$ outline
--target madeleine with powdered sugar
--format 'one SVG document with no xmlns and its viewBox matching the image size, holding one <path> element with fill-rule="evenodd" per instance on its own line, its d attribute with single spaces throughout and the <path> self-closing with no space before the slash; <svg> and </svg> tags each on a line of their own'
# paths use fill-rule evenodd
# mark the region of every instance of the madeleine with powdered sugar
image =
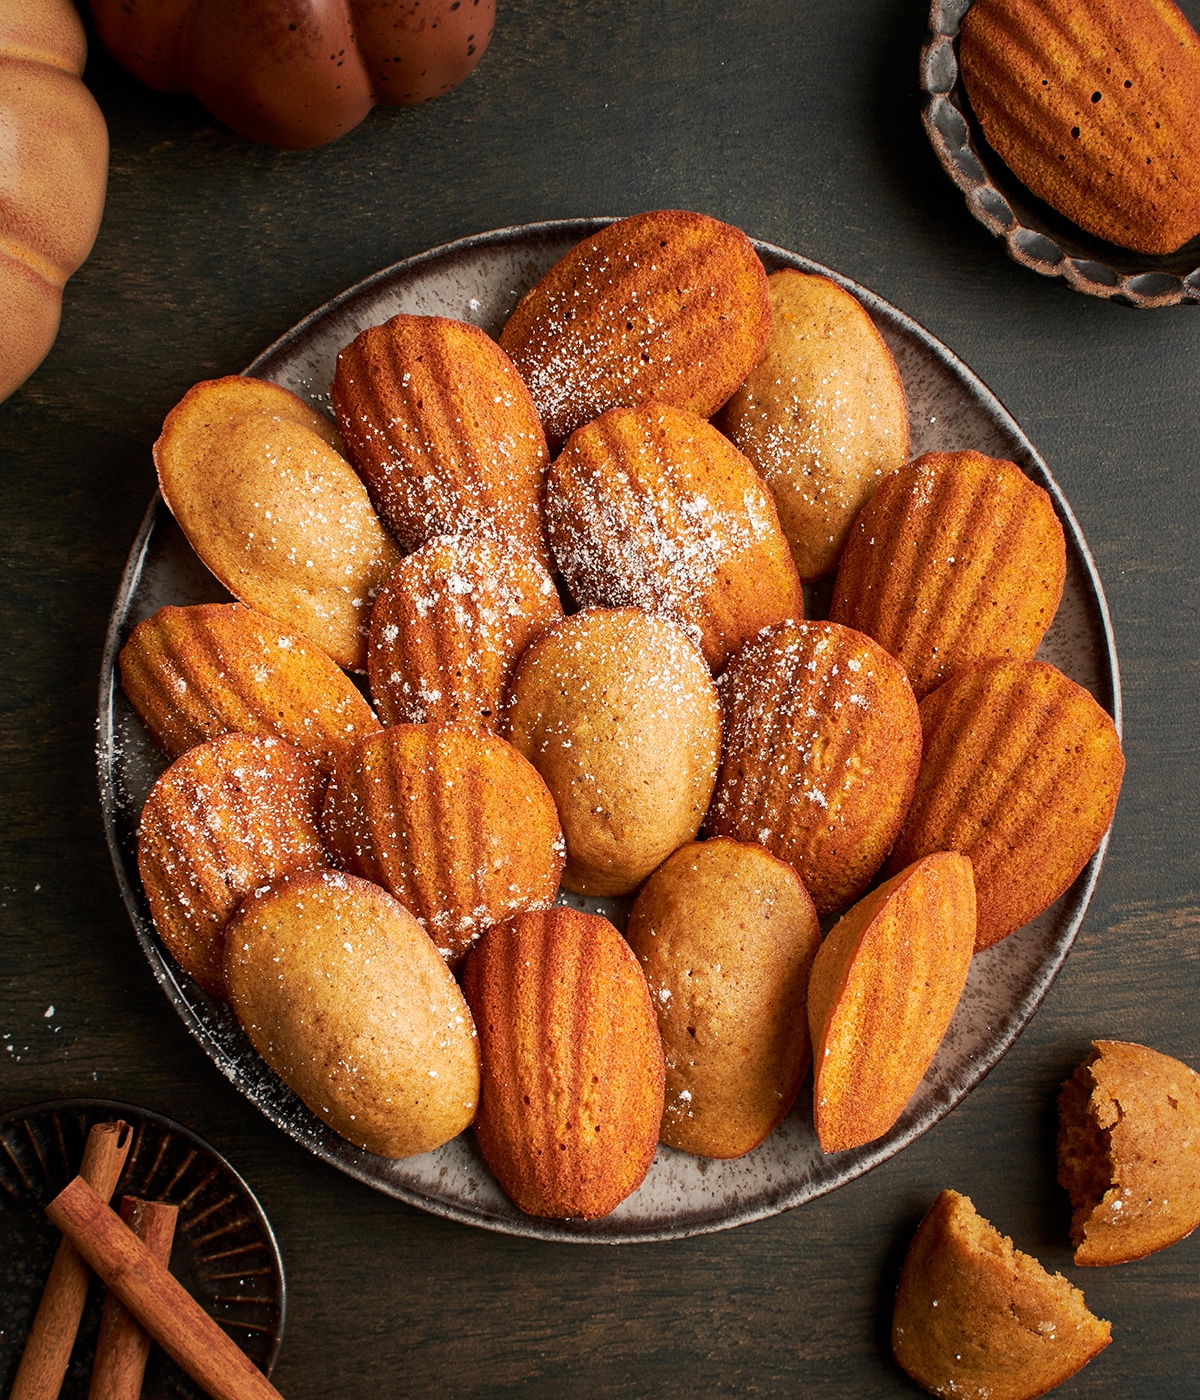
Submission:
<svg viewBox="0 0 1200 1400">
<path fill-rule="evenodd" d="M 845 905 L 861 894 L 893 845 L 911 798 L 921 758 L 921 727 L 917 703 L 902 667 L 877 643 L 855 630 L 827 622 L 784 622 L 746 645 L 727 667 L 719 685 L 725 712 L 725 744 L 716 791 L 706 822 L 707 833 L 760 844 L 796 869 L 822 915 Z"/>
<path fill-rule="evenodd" d="M 373 612 L 368 651 L 368 671 L 373 699 L 384 723 L 456 722 L 496 730 L 500 725 L 504 695 L 514 664 L 530 641 L 563 614 L 552 579 L 538 559 L 514 544 L 479 537 L 445 536 L 430 542 L 398 564 L 381 592 Z"/>
<path fill-rule="evenodd" d="M 771 495 L 747 459 L 706 420 L 656 400 L 631 408 L 614 408 L 575 432 L 548 472 L 544 497 L 546 526 L 555 558 L 573 596 L 583 605 L 633 606 L 671 618 L 697 643 L 714 673 L 721 669 L 729 655 L 766 626 L 803 615 L 802 591 Z"/>
</svg>

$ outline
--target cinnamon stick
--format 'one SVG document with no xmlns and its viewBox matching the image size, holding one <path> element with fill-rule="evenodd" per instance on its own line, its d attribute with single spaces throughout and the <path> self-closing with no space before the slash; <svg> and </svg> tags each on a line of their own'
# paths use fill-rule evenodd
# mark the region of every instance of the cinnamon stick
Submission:
<svg viewBox="0 0 1200 1400">
<path fill-rule="evenodd" d="M 61 1389 L 84 1308 L 90 1275 L 88 1267 L 68 1240 L 63 1239 L 52 1265 L 10 1394 L 10 1400 L 55 1400 Z M 103 1202 L 107 1202 L 114 1191 L 129 1152 L 133 1135 L 124 1121 L 94 1124 L 89 1133 L 80 1168 L 80 1176 Z"/>
<path fill-rule="evenodd" d="M 48 1205 L 46 1213 L 154 1339 L 195 1380 L 217 1400 L 280 1400 L 279 1393 L 235 1344 L 81 1177 L 75 1179 Z"/>
<path fill-rule="evenodd" d="M 139 1400 L 151 1338 L 110 1289 L 102 1310 L 88 1400 Z M 122 1198 L 120 1216 L 154 1258 L 166 1268 L 169 1260 L 178 1214 L 178 1207 L 162 1202 L 153 1202 L 127 1196 Z"/>
</svg>

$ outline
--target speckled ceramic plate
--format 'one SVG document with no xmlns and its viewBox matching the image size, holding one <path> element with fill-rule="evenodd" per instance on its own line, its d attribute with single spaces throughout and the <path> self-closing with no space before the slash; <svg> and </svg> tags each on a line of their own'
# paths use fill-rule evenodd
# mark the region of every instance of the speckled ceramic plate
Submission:
<svg viewBox="0 0 1200 1400">
<path fill-rule="evenodd" d="M 74 1099 L 17 1110 L 0 1119 L 0 1395 L 8 1393 L 61 1236 L 44 1215 L 44 1207 L 77 1173 L 89 1129 L 96 1123 L 124 1120 L 135 1134 L 113 1200 L 128 1195 L 176 1204 L 179 1210 L 170 1264 L 171 1272 L 265 1374 L 269 1374 L 278 1355 L 285 1321 L 285 1286 L 281 1260 L 270 1224 L 248 1185 L 214 1149 L 190 1131 L 156 1113 L 108 1100 Z M 93 1283 L 62 1392 L 64 1400 L 82 1400 L 88 1390 L 104 1290 Z M 207 1394 L 155 1346 L 151 1352 L 142 1392 L 143 1400 L 200 1400 Z"/>
<path fill-rule="evenodd" d="M 1085 232 L 1034 195 L 1012 173 L 983 136 L 959 78 L 958 41 L 960 25 L 973 0 L 932 0 L 928 36 L 920 57 L 920 81 L 925 100 L 923 119 L 927 133 L 940 163 L 965 196 L 969 210 L 990 232 L 1004 240 L 1009 256 L 1022 265 L 1045 276 L 1062 278 L 1077 291 L 1140 308 L 1200 303 L 1200 236 L 1173 254 L 1158 256 L 1130 251 Z M 1193 23 L 1200 15 L 1200 0 L 1181 0 Z"/>
<path fill-rule="evenodd" d="M 554 1222 L 523 1216 L 500 1191 L 468 1133 L 430 1154 L 394 1163 L 364 1152 L 334 1134 L 303 1106 L 254 1053 L 228 1008 L 210 999 L 182 974 L 155 937 L 136 873 L 136 824 L 147 791 L 165 764 L 121 693 L 116 665 L 119 650 L 132 627 L 161 606 L 219 600 L 225 595 L 193 554 L 159 498 L 154 499 L 134 545 L 113 610 L 100 691 L 100 783 L 109 841 L 125 901 L 151 966 L 188 1028 L 216 1064 L 269 1118 L 320 1157 L 375 1188 L 440 1215 L 507 1232 L 554 1240 L 613 1242 L 669 1239 L 729 1227 L 788 1209 L 843 1184 L 896 1152 L 948 1112 L 994 1065 L 1032 1015 L 1071 945 L 1098 874 L 1103 847 L 1067 894 L 1039 919 L 974 960 L 963 1000 L 943 1046 L 904 1115 L 886 1137 L 860 1150 L 823 1156 L 813 1135 L 809 1089 L 779 1129 L 755 1151 L 736 1162 L 705 1161 L 661 1146 L 645 1183 L 610 1216 L 594 1222 Z M 768 270 L 786 267 L 829 275 L 862 301 L 894 353 L 909 397 L 913 452 L 968 447 L 1015 460 L 1051 494 L 1066 529 L 1068 564 L 1064 601 L 1040 653 L 1093 693 L 1120 725 L 1118 672 L 1107 610 L 1096 570 L 1069 507 L 1029 440 L 986 387 L 935 337 L 872 293 L 793 253 L 757 243 Z M 606 221 L 577 220 L 518 227 L 464 239 L 386 269 L 317 310 L 257 358 L 247 372 L 282 384 L 325 408 L 337 351 L 362 329 L 402 311 L 461 318 L 497 334 L 521 294 L 575 243 Z M 822 616 L 828 600 L 812 596 L 810 616 Z M 605 909 L 620 922 L 622 909 Z"/>
</svg>

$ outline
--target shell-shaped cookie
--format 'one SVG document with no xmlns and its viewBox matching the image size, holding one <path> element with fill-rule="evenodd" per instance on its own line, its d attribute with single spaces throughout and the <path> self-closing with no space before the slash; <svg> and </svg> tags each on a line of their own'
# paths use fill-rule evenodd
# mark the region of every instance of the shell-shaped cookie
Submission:
<svg viewBox="0 0 1200 1400">
<path fill-rule="evenodd" d="M 172 757 L 227 732 L 272 735 L 305 752 L 327 774 L 337 753 L 365 734 L 379 731 L 379 723 L 362 695 L 328 655 L 298 633 L 287 630 L 258 610 L 237 603 L 163 607 L 135 627 L 119 656 L 122 685 L 130 701 L 156 742 Z"/>
<path fill-rule="evenodd" d="M 989 142 L 1013 171 L 1036 194 L 1088 231 L 1122 246 L 1154 254 L 1172 253 L 1200 230 L 1200 38 L 1172 0 L 979 0 L 966 11 L 961 28 L 960 67 L 970 101 Z"/>
<path fill-rule="evenodd" d="M 230 929 L 225 972 L 235 1012 L 256 1050 L 318 1117 L 354 1145 L 391 1159 L 433 1150 L 469 1126 L 479 1099 L 479 1055 L 470 1013 L 455 980 L 415 918 L 380 887 L 336 871 L 292 874 L 257 891 L 241 907 Z"/>
<path fill-rule="evenodd" d="M 234 596 L 308 637 L 346 669 L 364 671 L 370 611 L 373 599 L 401 554 L 374 512 L 363 483 L 336 449 L 337 435 L 331 422 L 281 386 L 264 381 L 232 376 L 196 384 L 168 414 L 153 453 L 162 494 L 196 554 Z"/>
<path fill-rule="evenodd" d="M 855 516 L 885 474 L 903 465 L 909 451 L 909 425 L 904 387 L 891 353 L 859 300 L 827 278 L 785 268 L 768 277 L 772 319 L 764 355 L 722 411 L 719 424 L 771 487 L 800 577 L 813 580 L 833 571 Z"/>
<path fill-rule="evenodd" d="M 1064 1085 L 1059 1098 L 1060 1129 L 1058 1139 L 1059 1181 L 1070 1194 L 1073 1211 L 1071 1231 L 1076 1265 L 1110 1265 L 1138 1259 L 1183 1239 L 1200 1225 L 1200 1074 L 1177 1059 L 1139 1044 L 1114 1041 L 1094 1041 L 1092 1054 Z"/>
<path fill-rule="evenodd" d="M 977 892 L 977 950 L 989 947 L 1037 916 L 1068 889 L 1099 845 L 1111 823 L 1124 771 L 1124 759 L 1113 721 L 1089 693 L 1052 666 L 1038 661 L 990 662 L 955 675 L 920 704 L 925 749 L 912 802 L 888 864 L 895 871 L 934 851 L 957 850 L 971 858 Z"/>
<path fill-rule="evenodd" d="M 673 622 L 635 610 L 591 608 L 566 618 L 533 641 L 519 663 L 509 691 L 508 718 L 512 743 L 541 773 L 558 809 L 568 853 L 562 884 L 572 892 L 601 896 L 631 893 L 675 849 L 696 837 L 711 796 L 720 755 L 721 713 L 716 689 L 700 652 Z"/>
<path fill-rule="evenodd" d="M 683 211 L 656 211 L 617 221 L 577 245 L 524 296 L 501 334 L 500 342 L 528 384 L 549 439 L 559 441 L 606 410 L 654 398 L 707 418 L 726 401 L 760 357 L 769 327 L 766 274 L 751 243 L 741 231 L 704 215 Z"/>
<path fill-rule="evenodd" d="M 789 1112 L 812 1060 L 806 1005 L 808 976 L 821 939 L 815 907 L 795 871 L 760 847 L 720 838 L 683 846 L 650 876 L 634 902 L 625 936 L 644 969 L 664 1046 L 666 1080 L 661 1142 L 704 1157 L 727 1159 L 744 1155 L 762 1142 Z"/>
<path fill-rule="evenodd" d="M 638 407 L 613 409 L 576 431 L 549 470 L 545 488 L 546 527 L 555 558 L 573 596 L 583 605 L 630 606 L 662 614 L 677 623 L 699 646 L 713 671 L 719 671 L 729 655 L 764 627 L 803 615 L 803 595 L 771 495 L 746 458 L 706 420 L 654 400 Z"/>
<path fill-rule="evenodd" d="M 349 871 L 383 886 L 418 918 L 452 968 L 485 929 L 517 912 L 550 905 L 557 893 L 564 857 L 563 840 L 553 800 L 535 769 L 510 744 L 492 734 L 455 725 L 396 725 L 363 740 L 337 763 L 326 796 L 322 822 L 330 853 Z"/>
<path fill-rule="evenodd" d="M 861 894 L 892 846 L 911 796 L 921 755 L 921 732 L 917 704 L 902 667 L 875 642 L 857 631 L 828 622 L 787 623 L 777 626 L 745 646 L 726 669 L 719 686 L 725 713 L 725 742 L 717 788 L 705 823 L 708 833 L 759 844 L 797 869 L 820 914 L 842 907 Z"/>
<path fill-rule="evenodd" d="M 292 871 L 317 869 L 328 865 L 319 827 L 324 778 L 304 754 L 276 739 L 229 733 L 189 750 L 162 774 L 150 792 L 142 814 L 138 834 L 138 867 L 156 930 L 175 959 L 200 986 L 217 997 L 227 996 L 223 971 L 226 927 L 242 899 L 255 888 Z"/>
<path fill-rule="evenodd" d="M 904 665 L 919 700 L 957 671 L 990 659 L 1028 659 L 1034 655 L 1057 610 L 1065 582 L 1066 560 L 1063 530 L 1048 494 L 1012 462 L 969 451 L 926 454 L 884 479 L 855 522 L 839 568 L 830 618 L 871 635 Z"/>
<path fill-rule="evenodd" d="M 457 722 L 496 730 L 500 723 L 505 691 L 514 665 L 530 640 L 562 616 L 562 606 L 550 575 L 536 557 L 514 545 L 481 537 L 451 536 L 432 540 L 398 564 L 374 605 L 368 655 L 368 671 L 373 699 L 385 723 Z"/>
<path fill-rule="evenodd" d="M 594 1218 L 607 1214 L 640 1185 L 653 1161 L 663 1106 L 663 1052 L 646 982 L 636 958 L 614 927 L 601 917 L 558 906 L 545 912 L 520 915 L 491 929 L 472 952 L 463 975 L 463 988 L 479 1032 L 483 1078 L 475 1130 L 481 1150 L 501 1185 L 521 1210 L 538 1216 Z"/>
<path fill-rule="evenodd" d="M 1071 1376 L 1111 1342 L 1111 1325 L 1091 1314 L 1080 1291 L 1059 1274 L 1050 1275 L 1035 1258 L 1013 1248 L 1012 1241 L 977 1214 L 971 1201 L 955 1191 L 943 1190 L 926 1213 L 909 1248 L 900 1276 L 893 1317 L 892 1344 L 895 1359 L 914 1380 L 934 1395 L 994 1400 L 1034 1400 Z"/>
<path fill-rule="evenodd" d="M 382 517 L 405 549 L 414 550 L 438 535 L 486 533 L 516 542 L 544 562 L 549 562 L 540 520 L 539 495 L 548 454 L 543 431 L 527 388 L 505 353 L 479 327 L 449 318 L 403 314 L 362 332 L 339 353 L 332 388 L 332 402 L 345 443 Z"/>
<path fill-rule="evenodd" d="M 814 1056 L 814 1125 L 823 1152 L 857 1148 L 882 1136 L 895 1124 L 927 1070 L 956 1011 L 969 971 L 975 940 L 976 908 L 970 861 L 957 853 L 942 852 L 923 859 L 873 890 L 849 910 L 828 934 L 816 955 L 808 988 L 808 1013 Z"/>
</svg>

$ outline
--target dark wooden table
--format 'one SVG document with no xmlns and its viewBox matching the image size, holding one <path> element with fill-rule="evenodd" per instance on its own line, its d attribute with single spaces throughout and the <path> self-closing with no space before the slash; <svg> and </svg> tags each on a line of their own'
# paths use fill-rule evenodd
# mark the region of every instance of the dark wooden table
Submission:
<svg viewBox="0 0 1200 1400">
<path fill-rule="evenodd" d="M 859 0 L 833 7 L 774 0 L 630 5 L 503 0 L 493 45 L 472 79 L 422 110 L 377 112 L 344 139 L 313 153 L 285 153 L 241 141 L 193 103 L 138 88 L 95 46 L 86 76 L 111 126 L 112 158 L 107 210 L 94 254 L 68 287 L 62 332 L 46 364 L 0 410 L 3 502 L 3 985 L 0 991 L 0 1110 L 74 1094 L 122 1098 L 169 1114 L 210 1139 L 248 1178 L 277 1228 L 289 1279 L 289 1324 L 275 1379 L 286 1396 L 762 1396 L 877 1397 L 918 1393 L 892 1362 L 886 1344 L 892 1287 L 912 1227 L 939 1188 L 955 1186 L 1022 1247 L 1084 1287 L 1093 1309 L 1113 1321 L 1115 1344 L 1060 1393 L 1117 1400 L 1199 1396 L 1200 1236 L 1119 1270 L 1075 1271 L 1066 1245 L 1067 1205 L 1053 1178 L 1055 1090 L 1097 1036 L 1140 1040 L 1200 1067 L 1200 869 L 1197 857 L 1200 709 L 1196 611 L 1200 582 L 1200 309 L 1136 312 L 1088 299 L 1017 267 L 974 221 L 936 164 L 920 129 L 916 70 L 924 20 L 922 0 Z M 1072 504 L 1097 560 L 1113 615 L 1124 690 L 1128 771 L 1107 861 L 1076 947 L 1032 1023 L 1000 1065 L 952 1115 L 898 1157 L 833 1195 L 772 1220 L 678 1243 L 610 1248 L 539 1244 L 444 1222 L 374 1193 L 308 1156 L 237 1094 L 192 1042 L 149 972 L 122 908 L 101 829 L 92 761 L 97 677 L 106 618 L 125 555 L 154 486 L 149 448 L 168 409 L 194 380 L 235 371 L 314 306 L 375 269 L 463 234 L 526 221 L 670 206 L 701 209 L 855 277 L 922 322 L 974 368 L 1029 432 Z"/>
</svg>

